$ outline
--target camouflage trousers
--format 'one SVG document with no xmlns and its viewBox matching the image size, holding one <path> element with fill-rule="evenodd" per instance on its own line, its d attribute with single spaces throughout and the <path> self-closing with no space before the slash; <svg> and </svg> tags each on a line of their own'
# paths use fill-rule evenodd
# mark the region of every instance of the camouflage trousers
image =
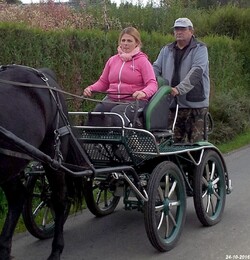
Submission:
<svg viewBox="0 0 250 260">
<path fill-rule="evenodd" d="M 205 133 L 206 123 L 205 117 L 207 112 L 208 112 L 208 108 L 182 108 L 184 109 L 179 109 L 177 118 L 174 131 L 174 141 L 178 143 L 183 143 L 188 142 L 192 143 L 200 141 L 203 141 L 207 139 L 207 137 Z M 173 125 L 175 114 L 175 110 L 171 110 L 169 116 L 169 122 L 171 126 Z"/>
</svg>

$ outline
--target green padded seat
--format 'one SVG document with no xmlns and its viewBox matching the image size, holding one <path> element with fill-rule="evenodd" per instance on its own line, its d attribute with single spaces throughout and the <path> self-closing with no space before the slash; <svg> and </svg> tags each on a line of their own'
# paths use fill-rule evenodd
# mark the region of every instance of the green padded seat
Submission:
<svg viewBox="0 0 250 260">
<path fill-rule="evenodd" d="M 144 109 L 143 113 L 144 123 L 144 128 L 154 134 L 161 135 L 168 135 L 172 132 L 168 130 L 169 128 L 168 124 L 169 108 L 170 103 L 172 99 L 170 95 L 171 89 L 171 87 L 167 86 L 163 86 L 158 89 L 158 90 Z"/>
</svg>

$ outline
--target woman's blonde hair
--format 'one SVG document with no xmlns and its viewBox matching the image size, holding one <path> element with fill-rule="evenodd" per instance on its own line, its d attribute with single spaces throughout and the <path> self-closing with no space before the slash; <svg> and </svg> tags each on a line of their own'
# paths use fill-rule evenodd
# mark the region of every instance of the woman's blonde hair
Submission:
<svg viewBox="0 0 250 260">
<path fill-rule="evenodd" d="M 118 45 L 120 45 L 121 39 L 125 33 L 126 34 L 131 35 L 133 38 L 134 36 L 134 38 L 140 48 L 142 45 L 141 38 L 140 34 L 136 28 L 132 27 L 128 27 L 124 29 L 123 29 L 120 34 L 119 37 L 118 41 Z"/>
</svg>

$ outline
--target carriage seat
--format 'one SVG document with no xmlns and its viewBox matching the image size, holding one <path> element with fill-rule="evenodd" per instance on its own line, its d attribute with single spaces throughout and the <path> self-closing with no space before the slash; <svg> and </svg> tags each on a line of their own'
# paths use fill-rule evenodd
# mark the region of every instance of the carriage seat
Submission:
<svg viewBox="0 0 250 260">
<path fill-rule="evenodd" d="M 150 100 L 146 107 L 144 108 L 143 112 L 144 128 L 149 131 L 153 133 L 155 136 L 159 138 L 168 136 L 172 136 L 172 130 L 169 130 L 168 120 L 169 114 L 169 108 L 171 100 L 171 96 L 169 95 L 171 92 L 171 87 L 164 85 L 163 87 L 162 85 Z"/>
</svg>

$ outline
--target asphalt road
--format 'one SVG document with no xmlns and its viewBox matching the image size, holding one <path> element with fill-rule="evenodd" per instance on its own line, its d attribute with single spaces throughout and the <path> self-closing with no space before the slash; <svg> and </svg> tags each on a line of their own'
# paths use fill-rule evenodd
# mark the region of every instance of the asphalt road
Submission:
<svg viewBox="0 0 250 260">
<path fill-rule="evenodd" d="M 125 211 L 121 206 L 112 214 L 103 218 L 96 218 L 87 210 L 68 219 L 65 225 L 65 248 L 61 259 L 74 260 L 97 260 L 101 259 L 110 260 L 152 260 L 164 260 L 168 259 L 175 260 L 201 260 L 250 259 L 250 147 L 247 147 L 225 156 L 225 158 L 232 182 L 233 186 L 233 192 L 226 197 L 226 204 L 224 214 L 221 222 L 212 227 L 203 227 L 197 219 L 194 208 L 192 198 L 188 197 L 187 217 L 185 226 L 179 242 L 173 250 L 165 253 L 160 253 L 153 248 L 148 240 L 144 226 L 143 213 L 135 211 Z M 23 233 L 15 236 L 13 240 L 12 254 L 15 260 L 42 260 L 49 256 L 52 239 L 40 241 L 34 238 L 28 233 Z"/>
</svg>

